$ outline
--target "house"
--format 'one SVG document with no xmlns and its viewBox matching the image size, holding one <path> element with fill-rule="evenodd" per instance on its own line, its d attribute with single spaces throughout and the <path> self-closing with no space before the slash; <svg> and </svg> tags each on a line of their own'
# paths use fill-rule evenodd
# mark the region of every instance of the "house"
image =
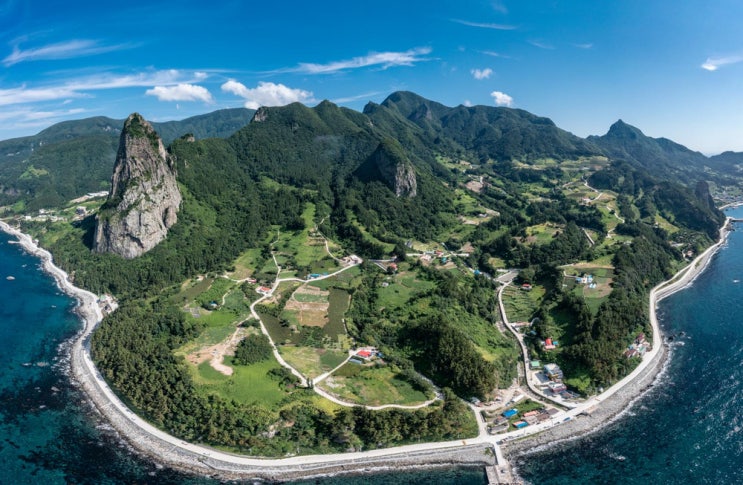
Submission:
<svg viewBox="0 0 743 485">
<path fill-rule="evenodd" d="M 392 271 L 396 271 L 398 270 L 398 266 L 397 264 L 393 262 L 388 265 L 388 269 L 391 269 Z"/>
<path fill-rule="evenodd" d="M 567 390 L 567 387 L 561 382 L 550 382 L 548 385 L 549 389 L 555 394 L 558 394 Z"/>
<path fill-rule="evenodd" d="M 250 284 L 254 284 L 258 281 L 254 278 L 250 278 L 250 277 L 246 279 L 246 282 Z"/>
<path fill-rule="evenodd" d="M 562 371 L 557 364 L 552 363 L 544 365 L 544 372 L 550 380 L 554 381 L 558 381 L 563 379 L 564 375 Z"/>
<path fill-rule="evenodd" d="M 536 414 L 528 417 L 525 416 L 524 419 L 525 422 L 530 425 L 534 425 L 538 423 L 538 417 Z"/>
<path fill-rule="evenodd" d="M 536 360 L 534 360 L 530 362 L 530 369 L 535 370 L 533 369 L 538 369 L 542 366 L 541 365 L 540 361 Z"/>
<path fill-rule="evenodd" d="M 510 418 L 518 414 L 518 410 L 515 408 L 504 411 L 502 414 L 502 416 L 506 418 Z"/>
<path fill-rule="evenodd" d="M 628 349 L 624 352 L 624 356 L 629 359 L 630 358 L 639 356 L 639 352 L 637 349 L 631 348 L 629 349 Z"/>
<path fill-rule="evenodd" d="M 365 360 L 370 360 L 372 356 L 372 352 L 366 349 L 363 349 L 358 351 L 355 355 Z"/>
<path fill-rule="evenodd" d="M 532 286 L 532 285 L 528 283 L 525 283 L 521 285 L 520 289 L 526 291 L 531 291 L 533 287 Z"/>
<path fill-rule="evenodd" d="M 267 296 L 271 294 L 272 292 L 272 288 L 264 286 L 260 286 L 256 291 L 259 293 Z"/>
<path fill-rule="evenodd" d="M 544 342 L 544 346 L 545 350 L 552 350 L 556 348 L 556 342 L 552 342 L 554 341 L 550 338 L 546 338 Z"/>
<path fill-rule="evenodd" d="M 528 423 L 525 421 L 518 421 L 512 424 L 518 429 L 524 428 L 524 427 L 528 426 Z"/>
</svg>

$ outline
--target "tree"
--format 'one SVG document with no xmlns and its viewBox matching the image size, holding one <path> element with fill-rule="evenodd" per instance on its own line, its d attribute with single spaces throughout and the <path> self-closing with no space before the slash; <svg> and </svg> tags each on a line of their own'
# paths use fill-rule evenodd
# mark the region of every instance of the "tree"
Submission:
<svg viewBox="0 0 743 485">
<path fill-rule="evenodd" d="M 248 365 L 269 359 L 273 350 L 269 341 L 265 335 L 251 334 L 240 341 L 235 352 L 234 362 L 243 365 Z"/>
</svg>

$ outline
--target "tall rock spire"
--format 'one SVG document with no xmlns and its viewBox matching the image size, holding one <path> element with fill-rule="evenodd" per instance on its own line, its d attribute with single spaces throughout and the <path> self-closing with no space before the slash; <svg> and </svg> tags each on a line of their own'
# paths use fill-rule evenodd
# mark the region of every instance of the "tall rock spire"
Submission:
<svg viewBox="0 0 743 485">
<path fill-rule="evenodd" d="M 122 131 L 109 196 L 96 218 L 94 251 L 118 254 L 127 259 L 135 258 L 151 249 L 166 237 L 168 229 L 176 223 L 178 210 L 182 199 L 177 183 L 174 163 L 167 154 L 160 138 L 150 124 L 137 112 L 128 117 Z"/>
</svg>

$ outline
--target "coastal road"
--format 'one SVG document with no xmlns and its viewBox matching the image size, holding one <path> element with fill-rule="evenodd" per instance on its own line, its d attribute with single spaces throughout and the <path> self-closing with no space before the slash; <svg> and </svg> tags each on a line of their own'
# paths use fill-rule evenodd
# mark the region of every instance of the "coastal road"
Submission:
<svg viewBox="0 0 743 485">
<path fill-rule="evenodd" d="M 140 449 L 172 465 L 197 470 L 202 473 L 222 473 L 228 476 L 280 476 L 291 469 L 306 471 L 329 465 L 343 466 L 347 464 L 371 463 L 376 459 L 411 456 L 415 454 L 428 454 L 480 447 L 494 446 L 498 457 L 497 442 L 528 436 L 570 419 L 598 404 L 621 389 L 632 380 L 659 355 L 661 336 L 655 312 L 657 300 L 665 297 L 689 284 L 708 262 L 714 253 L 724 242 L 724 230 L 720 242 L 703 253 L 669 282 L 659 285 L 651 291 L 649 307 L 654 339 L 653 349 L 646 353 L 640 365 L 627 377 L 601 394 L 557 416 L 548 422 L 497 436 L 489 436 L 478 418 L 479 435 L 474 439 L 419 444 L 362 452 L 327 455 L 298 456 L 280 459 L 261 459 L 229 454 L 206 447 L 185 442 L 156 428 L 137 416 L 123 404 L 108 386 L 92 362 L 89 352 L 89 337 L 102 318 L 96 295 L 73 286 L 63 271 L 52 264 L 51 254 L 37 246 L 30 237 L 0 222 L 3 230 L 17 237 L 27 251 L 41 258 L 44 269 L 54 277 L 61 289 L 80 301 L 78 311 L 83 318 L 84 327 L 73 344 L 71 363 L 74 375 L 96 406 L 128 440 Z M 499 300 L 504 317 L 505 310 Z"/>
</svg>

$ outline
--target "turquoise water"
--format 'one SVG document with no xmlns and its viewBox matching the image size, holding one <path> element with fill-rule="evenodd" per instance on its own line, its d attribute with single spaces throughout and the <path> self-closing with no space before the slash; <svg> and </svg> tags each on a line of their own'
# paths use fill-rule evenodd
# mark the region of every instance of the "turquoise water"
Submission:
<svg viewBox="0 0 743 485">
<path fill-rule="evenodd" d="M 591 437 L 522 458 L 517 464 L 522 475 L 533 484 L 596 484 L 600 483 L 711 484 L 743 483 L 743 336 L 743 227 L 739 228 L 692 287 L 663 301 L 659 308 L 666 335 L 673 335 L 672 356 L 666 376 L 625 417 Z M 16 484 L 33 483 L 61 484 L 170 483 L 204 484 L 218 482 L 161 469 L 135 455 L 100 421 L 68 378 L 64 344 L 79 328 L 72 299 L 60 293 L 52 280 L 38 269 L 38 260 L 27 255 L 0 233 L 0 353 L 5 357 L 0 365 L 0 483 Z M 482 470 L 449 469 L 423 472 L 399 472 L 298 483 L 365 484 L 485 484 Z M 743 208 L 730 213 L 743 218 Z"/>
</svg>

